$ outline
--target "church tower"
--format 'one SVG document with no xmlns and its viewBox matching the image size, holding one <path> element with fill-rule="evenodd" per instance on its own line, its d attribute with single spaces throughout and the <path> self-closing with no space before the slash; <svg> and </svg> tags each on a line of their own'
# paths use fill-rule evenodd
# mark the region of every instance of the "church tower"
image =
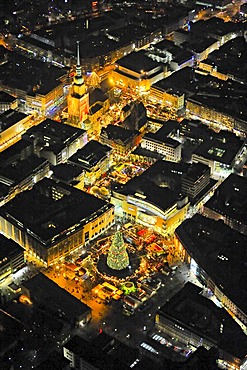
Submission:
<svg viewBox="0 0 247 370">
<path fill-rule="evenodd" d="M 80 62 L 80 58 L 79 41 L 77 41 L 77 58 L 76 71 L 70 93 L 68 96 L 68 123 L 72 125 L 80 128 L 84 128 L 84 123 L 88 117 L 89 109 L 89 95 L 87 92 L 86 86 L 82 74 Z"/>
</svg>

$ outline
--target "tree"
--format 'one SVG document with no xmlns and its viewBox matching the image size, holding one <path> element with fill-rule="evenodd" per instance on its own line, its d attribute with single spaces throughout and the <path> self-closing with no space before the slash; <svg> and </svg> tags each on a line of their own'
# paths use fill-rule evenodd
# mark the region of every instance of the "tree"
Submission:
<svg viewBox="0 0 247 370">
<path fill-rule="evenodd" d="M 126 268 L 129 264 L 129 258 L 123 238 L 121 231 L 117 231 L 114 236 L 110 247 L 109 250 L 107 258 L 107 264 L 111 269 L 118 270 L 122 270 Z"/>
</svg>

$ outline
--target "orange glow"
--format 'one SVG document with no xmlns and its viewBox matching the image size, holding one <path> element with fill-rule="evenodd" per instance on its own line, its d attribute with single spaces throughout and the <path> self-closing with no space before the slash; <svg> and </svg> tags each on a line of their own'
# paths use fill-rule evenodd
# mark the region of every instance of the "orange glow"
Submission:
<svg viewBox="0 0 247 370">
<path fill-rule="evenodd" d="M 27 304 L 31 305 L 32 303 L 33 302 L 29 299 L 30 298 L 25 295 L 21 295 L 19 298 L 20 303 Z"/>
</svg>

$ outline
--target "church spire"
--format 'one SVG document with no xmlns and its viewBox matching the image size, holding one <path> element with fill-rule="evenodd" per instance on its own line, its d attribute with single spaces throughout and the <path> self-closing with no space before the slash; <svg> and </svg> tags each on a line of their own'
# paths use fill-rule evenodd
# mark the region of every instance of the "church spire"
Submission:
<svg viewBox="0 0 247 370">
<path fill-rule="evenodd" d="M 78 40 L 77 42 L 77 58 L 76 71 L 76 75 L 79 79 L 82 75 L 81 69 L 80 58 L 80 50 L 79 46 L 80 42 Z"/>
</svg>

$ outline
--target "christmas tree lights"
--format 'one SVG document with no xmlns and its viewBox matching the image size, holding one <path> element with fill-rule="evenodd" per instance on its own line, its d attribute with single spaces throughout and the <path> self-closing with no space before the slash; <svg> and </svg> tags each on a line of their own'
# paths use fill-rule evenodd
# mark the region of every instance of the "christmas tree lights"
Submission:
<svg viewBox="0 0 247 370">
<path fill-rule="evenodd" d="M 126 268 L 129 264 L 129 258 L 123 238 L 123 237 L 120 231 L 117 231 L 114 236 L 110 247 L 109 250 L 107 258 L 107 264 L 109 268 L 116 270 L 122 270 Z"/>
</svg>

